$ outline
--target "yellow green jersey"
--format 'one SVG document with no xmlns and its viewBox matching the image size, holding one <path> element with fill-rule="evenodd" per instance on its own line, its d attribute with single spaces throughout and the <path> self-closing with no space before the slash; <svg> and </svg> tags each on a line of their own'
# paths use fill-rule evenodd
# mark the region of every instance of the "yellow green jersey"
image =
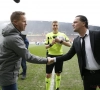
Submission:
<svg viewBox="0 0 100 90">
<path fill-rule="evenodd" d="M 46 37 L 45 44 L 49 44 L 53 42 L 52 41 L 55 37 L 59 37 L 62 38 L 62 36 L 65 41 L 69 41 L 69 38 L 63 33 L 59 32 L 56 34 L 55 34 L 52 32 L 51 32 L 47 34 Z M 48 48 L 48 54 L 51 55 L 62 55 L 63 54 L 63 50 L 62 45 L 63 44 L 57 43 L 52 46 L 53 47 Z"/>
</svg>

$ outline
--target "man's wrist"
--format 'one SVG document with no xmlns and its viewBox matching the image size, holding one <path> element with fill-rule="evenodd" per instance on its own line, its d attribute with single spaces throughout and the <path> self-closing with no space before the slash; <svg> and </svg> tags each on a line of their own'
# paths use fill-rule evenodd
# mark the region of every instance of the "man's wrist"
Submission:
<svg viewBox="0 0 100 90">
<path fill-rule="evenodd" d="M 54 62 L 56 62 L 56 57 L 54 57 Z"/>
<path fill-rule="evenodd" d="M 50 44 L 48 45 L 51 47 L 54 45 Z"/>
<path fill-rule="evenodd" d="M 62 44 L 63 42 L 63 40 L 62 40 L 58 43 Z"/>
</svg>

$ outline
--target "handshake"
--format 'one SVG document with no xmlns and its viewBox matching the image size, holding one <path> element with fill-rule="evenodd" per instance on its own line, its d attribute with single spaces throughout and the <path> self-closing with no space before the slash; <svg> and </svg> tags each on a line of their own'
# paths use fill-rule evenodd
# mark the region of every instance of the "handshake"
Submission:
<svg viewBox="0 0 100 90">
<path fill-rule="evenodd" d="M 55 62 L 56 62 L 56 58 L 54 57 L 55 58 L 47 57 L 48 60 L 47 65 L 49 65 Z"/>
</svg>

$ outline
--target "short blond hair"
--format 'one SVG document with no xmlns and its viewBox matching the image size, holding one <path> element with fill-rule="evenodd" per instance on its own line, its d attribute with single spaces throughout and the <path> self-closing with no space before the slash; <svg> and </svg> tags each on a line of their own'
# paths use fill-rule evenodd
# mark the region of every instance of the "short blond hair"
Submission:
<svg viewBox="0 0 100 90">
<path fill-rule="evenodd" d="M 58 21 L 54 20 L 56 21 L 51 22 L 54 23 L 58 23 Z"/>
</svg>

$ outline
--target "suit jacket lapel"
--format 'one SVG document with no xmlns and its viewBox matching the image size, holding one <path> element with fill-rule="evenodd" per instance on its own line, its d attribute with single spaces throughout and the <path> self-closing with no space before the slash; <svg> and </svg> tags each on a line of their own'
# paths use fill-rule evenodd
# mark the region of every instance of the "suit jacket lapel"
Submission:
<svg viewBox="0 0 100 90">
<path fill-rule="evenodd" d="M 92 50 L 93 54 L 94 52 L 94 35 L 92 31 L 89 31 L 90 38 L 90 42 Z"/>
</svg>

